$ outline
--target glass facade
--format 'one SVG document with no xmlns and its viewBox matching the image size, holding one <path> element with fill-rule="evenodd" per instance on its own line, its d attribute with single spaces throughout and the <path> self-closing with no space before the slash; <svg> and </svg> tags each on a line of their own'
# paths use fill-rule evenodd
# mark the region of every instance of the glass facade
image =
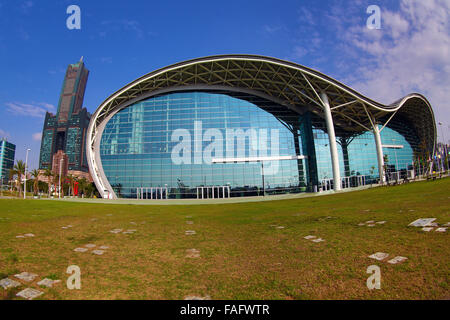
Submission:
<svg viewBox="0 0 450 320">
<path fill-rule="evenodd" d="M 0 176 L 3 180 L 2 179 L 3 183 L 7 183 L 9 178 L 9 173 L 10 169 L 12 169 L 14 165 L 15 151 L 16 147 L 15 145 L 3 139 L 0 142 Z"/>
<path fill-rule="evenodd" d="M 253 196 L 267 194 L 307 192 L 325 186 L 332 177 L 329 143 L 324 120 L 307 112 L 300 115 L 282 106 L 255 96 L 226 92 L 177 92 L 149 98 L 131 105 L 118 112 L 106 124 L 100 141 L 100 155 L 104 173 L 118 197 L 141 198 L 156 198 L 159 189 L 161 198 L 178 198 L 223 197 L 229 188 L 231 196 Z M 341 173 L 346 187 L 368 182 L 378 178 L 378 166 L 373 135 L 370 131 L 351 135 L 343 131 L 337 137 Z M 412 164 L 417 138 L 407 127 L 395 123 L 390 128 L 386 127 L 381 134 L 388 165 L 396 169 L 406 169 Z"/>
</svg>

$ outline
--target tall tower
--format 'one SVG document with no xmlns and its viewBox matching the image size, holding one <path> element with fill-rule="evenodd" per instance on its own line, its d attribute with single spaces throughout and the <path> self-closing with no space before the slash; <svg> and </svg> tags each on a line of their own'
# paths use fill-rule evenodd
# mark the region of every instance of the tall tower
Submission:
<svg viewBox="0 0 450 320">
<path fill-rule="evenodd" d="M 9 175 L 9 170 L 13 168 L 14 164 L 15 152 L 16 146 L 13 144 L 9 142 L 4 138 L 3 137 L 0 141 L 0 176 L 2 180 L 2 183 L 8 183 Z"/>
<path fill-rule="evenodd" d="M 67 156 L 68 164 L 62 164 L 68 168 L 68 173 L 80 176 L 88 172 L 88 167 L 86 159 L 85 150 L 86 131 L 89 124 L 90 115 L 83 106 L 84 96 L 89 73 L 84 64 L 82 56 L 80 60 L 77 64 L 70 64 L 67 69 L 59 99 L 57 114 L 46 113 L 43 130 L 40 154 L 39 169 L 51 169 L 55 167 L 53 163 L 54 155 L 61 151 Z"/>
</svg>

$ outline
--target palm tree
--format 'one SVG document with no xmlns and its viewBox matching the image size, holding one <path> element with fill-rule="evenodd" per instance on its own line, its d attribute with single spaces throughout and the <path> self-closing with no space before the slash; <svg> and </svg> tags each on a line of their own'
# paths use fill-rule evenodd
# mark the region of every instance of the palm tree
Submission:
<svg viewBox="0 0 450 320">
<path fill-rule="evenodd" d="M 9 183 L 11 183 L 11 188 L 10 190 L 12 195 L 13 190 L 13 186 L 12 182 L 14 175 L 15 175 L 14 170 L 15 169 L 11 168 L 9 170 Z"/>
<path fill-rule="evenodd" d="M 12 170 L 13 174 L 17 175 L 18 177 L 18 181 L 19 197 L 21 197 L 22 193 L 21 187 L 22 175 L 24 174 L 25 170 L 25 163 L 21 160 L 17 160 L 17 161 Z"/>
<path fill-rule="evenodd" d="M 54 173 L 53 176 L 53 180 L 54 190 L 58 190 L 59 193 L 58 187 L 59 181 L 59 175 L 58 173 Z"/>
<path fill-rule="evenodd" d="M 86 194 L 86 190 L 88 183 L 87 179 L 86 178 L 82 178 L 78 180 L 79 186 L 79 194 L 87 195 Z"/>
<path fill-rule="evenodd" d="M 52 179 L 54 175 L 50 168 L 46 168 L 43 174 L 43 176 L 47 178 L 48 192 L 48 197 L 50 197 L 50 193 L 51 187 Z"/>
<path fill-rule="evenodd" d="M 34 178 L 33 185 L 34 195 L 36 196 L 38 193 L 38 187 L 40 172 L 38 169 L 35 169 L 30 172 L 33 178 Z"/>
<path fill-rule="evenodd" d="M 66 177 L 69 183 L 69 190 L 68 194 L 69 196 L 73 195 L 74 186 L 75 178 L 72 174 L 70 174 Z"/>
</svg>

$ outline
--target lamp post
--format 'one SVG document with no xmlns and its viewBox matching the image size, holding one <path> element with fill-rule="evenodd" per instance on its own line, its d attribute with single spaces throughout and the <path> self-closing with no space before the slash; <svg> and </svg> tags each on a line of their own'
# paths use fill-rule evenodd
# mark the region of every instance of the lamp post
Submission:
<svg viewBox="0 0 450 320">
<path fill-rule="evenodd" d="M 441 131 L 441 135 L 443 140 L 443 144 L 446 145 L 446 142 L 443 128 L 442 127 L 443 123 L 442 122 L 438 122 L 439 127 L 440 125 Z"/>
<path fill-rule="evenodd" d="M 265 195 L 265 183 L 264 168 L 264 164 L 263 160 L 259 161 L 261 162 L 262 178 L 263 195 L 264 197 Z"/>
<path fill-rule="evenodd" d="M 24 199 L 26 199 L 26 189 L 27 173 L 27 166 L 28 156 L 28 152 L 32 150 L 28 148 L 26 152 L 25 171 L 24 169 L 25 176 L 24 181 Z"/>
<path fill-rule="evenodd" d="M 60 159 L 59 177 L 59 200 L 61 197 L 61 179 L 62 169 L 62 165 L 63 159 Z"/>
<path fill-rule="evenodd" d="M 438 122 L 439 127 L 440 125 L 441 130 L 441 134 L 443 142 L 443 154 L 445 155 L 444 159 L 441 159 L 442 164 L 442 168 L 445 172 L 445 157 L 447 157 L 447 165 L 448 163 L 448 151 L 446 147 L 447 145 L 443 128 L 443 124 L 442 122 Z"/>
<path fill-rule="evenodd" d="M 399 174 L 398 169 L 399 171 L 398 164 L 397 152 L 396 150 L 398 149 L 394 148 L 395 152 L 396 164 L 396 170 L 397 182 L 399 179 Z M 394 144 L 396 143 L 394 142 L 398 140 L 394 139 L 391 139 Z"/>
</svg>

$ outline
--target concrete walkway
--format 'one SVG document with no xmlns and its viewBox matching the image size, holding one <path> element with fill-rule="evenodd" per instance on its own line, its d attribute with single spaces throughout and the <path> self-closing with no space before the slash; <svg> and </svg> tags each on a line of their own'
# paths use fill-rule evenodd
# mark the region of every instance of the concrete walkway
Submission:
<svg viewBox="0 0 450 320">
<path fill-rule="evenodd" d="M 371 185 L 354 188 L 345 189 L 339 192 L 329 191 L 314 193 L 285 194 L 279 195 L 247 197 L 235 197 L 224 199 L 178 199 L 156 200 L 119 199 L 115 200 L 103 199 L 100 198 L 96 199 L 89 198 L 85 199 L 79 198 L 49 199 L 39 199 L 42 200 L 76 202 L 110 204 L 155 205 L 187 205 L 224 204 L 237 203 L 258 202 L 265 201 L 284 200 L 304 198 L 323 196 L 332 194 L 349 192 L 368 189 L 379 186 L 374 184 L 372 187 Z"/>
</svg>

